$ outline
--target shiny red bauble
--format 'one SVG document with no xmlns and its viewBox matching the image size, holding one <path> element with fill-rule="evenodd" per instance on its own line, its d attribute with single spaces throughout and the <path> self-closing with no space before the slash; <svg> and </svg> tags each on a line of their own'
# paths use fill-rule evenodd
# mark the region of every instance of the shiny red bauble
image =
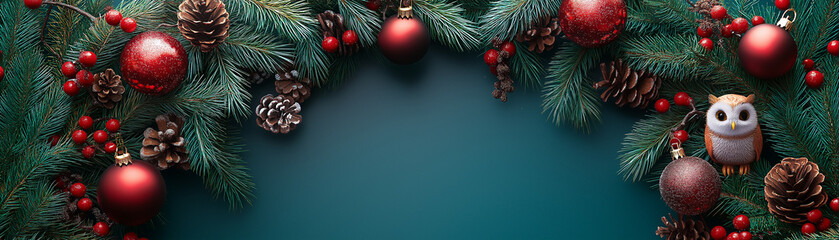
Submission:
<svg viewBox="0 0 839 240">
<path fill-rule="evenodd" d="M 675 94 L 674 98 L 674 102 L 676 105 L 683 106 L 690 106 L 692 99 L 688 93 L 684 92 L 679 92 Z"/>
<path fill-rule="evenodd" d="M 806 215 L 808 221 L 815 224 L 819 223 L 822 219 L 823 218 L 823 214 L 820 210 L 816 209 L 809 211 Z"/>
<path fill-rule="evenodd" d="M 74 63 L 73 65 L 73 62 L 67 62 L 63 63 L 60 70 L 65 77 L 72 78 L 76 76 L 77 70 Z"/>
<path fill-rule="evenodd" d="M 516 54 L 516 45 L 513 43 L 509 41 L 507 41 L 503 43 L 500 50 L 508 52 L 510 56 L 512 56 Z"/>
<path fill-rule="evenodd" d="M 91 200 L 88 198 L 81 198 L 77 203 L 77 208 L 82 211 L 88 211 L 92 208 L 93 204 Z"/>
<path fill-rule="evenodd" d="M 136 21 L 132 18 L 123 18 L 120 22 L 120 27 L 124 32 L 131 33 L 135 31 L 137 27 L 137 25 Z"/>
<path fill-rule="evenodd" d="M 88 129 L 92 127 L 93 123 L 93 119 L 89 116 L 83 116 L 79 118 L 78 123 L 79 127 L 80 127 L 83 129 Z"/>
<path fill-rule="evenodd" d="M 824 231 L 831 227 L 832 223 L 830 219 L 826 218 L 823 218 L 816 226 L 819 231 Z"/>
<path fill-rule="evenodd" d="M 698 27 L 697 28 L 697 35 L 704 38 L 710 37 L 713 33 L 713 29 L 708 28 L 708 29 L 703 28 L 700 26 Z"/>
<path fill-rule="evenodd" d="M 498 61 L 497 62 L 499 53 L 497 50 L 493 49 L 490 49 L 485 52 L 484 57 L 485 64 L 492 66 L 497 65 Z"/>
<path fill-rule="evenodd" d="M 655 110 L 660 113 L 663 113 L 668 111 L 670 107 L 670 104 L 668 100 L 664 99 L 660 99 L 656 101 L 654 105 Z"/>
<path fill-rule="evenodd" d="M 82 149 L 82 153 L 83 157 L 87 158 L 88 159 L 92 158 L 95 155 L 96 151 L 94 147 L 92 146 L 87 146 Z"/>
<path fill-rule="evenodd" d="M 785 10 L 789 9 L 791 4 L 790 1 L 791 0 L 775 0 L 775 6 L 780 10 Z"/>
<path fill-rule="evenodd" d="M 627 15 L 627 9 L 624 0 L 565 0 L 561 2 L 559 13 L 559 21 L 562 31 L 566 34 L 566 38 L 584 47 L 589 48 L 602 46 L 613 41 L 621 34 L 625 27 Z"/>
<path fill-rule="evenodd" d="M 740 239 L 743 240 L 752 240 L 753 236 L 752 235 L 749 231 L 744 231 L 740 233 L 741 237 Z"/>
<path fill-rule="evenodd" d="M 737 18 L 733 20 L 731 24 L 734 32 L 740 34 L 745 33 L 749 28 L 749 23 L 747 19 L 740 17 L 742 18 Z"/>
<path fill-rule="evenodd" d="M 750 226 L 750 219 L 746 216 L 741 214 L 736 216 L 735 217 L 732 221 L 734 227 L 738 230 L 745 230 L 749 228 Z"/>
<path fill-rule="evenodd" d="M 704 38 L 700 40 L 699 44 L 704 48 L 709 51 L 713 50 L 714 46 L 714 44 L 712 40 L 708 38 Z"/>
<path fill-rule="evenodd" d="M 40 7 L 42 4 L 42 0 L 24 0 L 24 5 L 28 8 L 32 9 L 36 9 Z"/>
<path fill-rule="evenodd" d="M 710 14 L 713 19 L 720 20 L 724 19 L 728 14 L 727 13 L 727 9 L 725 8 L 721 5 L 716 5 L 712 7 L 710 11 Z"/>
<path fill-rule="evenodd" d="M 105 126 L 108 131 L 112 133 L 114 133 L 118 131 L 120 127 L 120 123 L 118 120 L 114 119 L 111 119 L 107 121 Z"/>
<path fill-rule="evenodd" d="M 106 214 L 110 218 L 116 222 L 125 225 L 134 226 L 142 224 L 153 218 L 160 210 L 166 198 L 166 189 L 164 181 L 158 170 L 154 166 L 144 161 L 136 160 L 129 164 L 124 166 L 114 165 L 105 170 L 100 180 L 97 192 L 98 201 L 101 208 Z"/>
<path fill-rule="evenodd" d="M 806 59 L 802 61 L 802 66 L 803 64 L 804 69 L 809 71 L 814 69 L 815 65 L 815 64 L 814 60 L 810 59 Z"/>
<path fill-rule="evenodd" d="M 95 142 L 100 144 L 105 143 L 108 139 L 109 136 L 108 135 L 104 130 L 98 130 L 93 133 L 92 137 Z"/>
<path fill-rule="evenodd" d="M 805 77 L 805 83 L 808 87 L 813 88 L 817 88 L 821 87 L 824 81 L 824 76 L 820 71 L 816 70 L 813 70 L 808 72 L 808 73 Z"/>
<path fill-rule="evenodd" d="M 358 43 L 358 37 L 355 31 L 351 30 L 346 30 L 342 35 L 342 41 L 344 45 L 354 45 Z"/>
<path fill-rule="evenodd" d="M 829 53 L 834 56 L 839 56 L 839 40 L 834 40 L 830 42 L 829 42 L 827 47 L 828 53 Z"/>
<path fill-rule="evenodd" d="M 73 132 L 72 137 L 73 141 L 77 144 L 81 144 L 85 142 L 87 138 L 87 134 L 85 131 L 81 130 L 77 130 Z"/>
<path fill-rule="evenodd" d="M 92 85 L 94 81 L 94 74 L 86 70 L 81 70 L 75 75 L 76 79 L 80 85 L 87 87 Z"/>
<path fill-rule="evenodd" d="M 839 211 L 839 198 L 835 198 L 830 201 L 829 206 L 830 207 L 832 211 L 836 212 Z"/>
<path fill-rule="evenodd" d="M 741 65 L 747 72 L 756 77 L 766 79 L 779 77 L 785 74 L 794 67 L 797 56 L 797 44 L 789 33 L 780 27 L 770 24 L 761 24 L 750 29 L 741 38 L 738 49 L 738 54 Z"/>
<path fill-rule="evenodd" d="M 400 18 L 393 15 L 383 23 L 382 28 L 378 36 L 378 44 L 384 56 L 394 63 L 399 64 L 409 64 L 414 63 L 423 58 L 429 48 L 430 42 L 429 34 L 425 25 L 417 17 L 409 18 Z"/>
<path fill-rule="evenodd" d="M 759 16 L 754 16 L 751 20 L 752 25 L 755 26 L 766 23 L 765 22 L 765 19 L 763 17 Z"/>
<path fill-rule="evenodd" d="M 121 56 L 120 65 L 122 76 L 129 84 L 132 87 L 140 92 L 151 95 L 162 95 L 167 93 L 178 87 L 185 76 L 188 65 L 188 57 L 181 43 L 169 35 L 161 32 L 151 31 L 144 32 L 134 37 L 126 44 Z"/>
<path fill-rule="evenodd" d="M 72 184 L 69 190 L 69 191 L 71 195 L 72 196 L 77 198 L 84 197 L 85 194 L 87 189 L 85 185 L 81 183 L 76 183 Z"/>
<path fill-rule="evenodd" d="M 340 44 L 337 38 L 333 37 L 329 36 L 331 37 L 325 37 L 323 41 L 322 42 L 322 49 L 326 52 L 330 53 L 334 53 L 338 51 L 338 49 L 340 46 Z"/>
<path fill-rule="evenodd" d="M 112 26 L 116 26 L 119 25 L 122 19 L 122 14 L 118 11 L 114 9 L 112 9 L 107 12 L 106 13 L 104 17 L 107 23 Z"/>
<path fill-rule="evenodd" d="M 677 159 L 669 163 L 662 172 L 659 183 L 661 197 L 669 207 L 678 213 L 685 215 L 696 215 L 704 212 L 714 206 L 720 196 L 721 188 L 721 181 L 718 173 L 708 161 L 697 157 L 689 156 Z"/>
<path fill-rule="evenodd" d="M 805 235 L 816 233 L 817 229 L 815 225 L 812 223 L 805 223 L 801 228 L 801 233 Z"/>
<path fill-rule="evenodd" d="M 93 226 L 92 230 L 96 235 L 101 237 L 104 236 L 108 235 L 110 229 L 107 223 L 103 222 L 98 222 Z"/>
<path fill-rule="evenodd" d="M 93 52 L 89 51 L 82 51 L 79 56 L 79 57 L 78 61 L 85 67 L 89 68 L 94 66 L 97 61 L 97 57 Z"/>
<path fill-rule="evenodd" d="M 716 240 L 723 240 L 727 235 L 727 233 L 724 227 L 720 226 L 715 226 L 711 231 L 710 233 L 712 238 Z"/>
</svg>

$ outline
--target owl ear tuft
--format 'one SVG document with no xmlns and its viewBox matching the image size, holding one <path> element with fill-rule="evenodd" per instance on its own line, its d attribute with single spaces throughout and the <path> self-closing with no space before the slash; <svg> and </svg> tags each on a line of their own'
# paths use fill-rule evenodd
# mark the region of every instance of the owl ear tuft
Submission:
<svg viewBox="0 0 839 240">
<path fill-rule="evenodd" d="M 751 103 L 753 104 L 755 100 L 755 98 L 754 94 L 751 94 L 747 96 L 746 101 L 747 103 Z"/>
<path fill-rule="evenodd" d="M 714 104 L 718 101 L 718 98 L 715 96 L 711 94 L 709 94 L 709 103 L 713 105 Z"/>
</svg>

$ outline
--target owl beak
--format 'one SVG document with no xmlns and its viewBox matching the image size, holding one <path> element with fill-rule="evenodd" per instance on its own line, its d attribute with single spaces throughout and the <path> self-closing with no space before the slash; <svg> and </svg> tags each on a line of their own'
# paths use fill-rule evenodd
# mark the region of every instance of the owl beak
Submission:
<svg viewBox="0 0 839 240">
<path fill-rule="evenodd" d="M 733 122 L 732 120 L 731 125 L 732 130 L 735 130 L 736 125 L 735 122 Z"/>
</svg>

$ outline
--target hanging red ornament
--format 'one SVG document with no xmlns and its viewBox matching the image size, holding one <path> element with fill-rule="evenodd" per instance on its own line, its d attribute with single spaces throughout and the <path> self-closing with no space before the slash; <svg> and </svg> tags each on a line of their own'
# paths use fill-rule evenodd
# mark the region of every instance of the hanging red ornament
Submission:
<svg viewBox="0 0 839 240">
<path fill-rule="evenodd" d="M 617 38 L 622 32 L 626 24 L 627 10 L 624 0 L 563 0 L 560 6 L 559 18 L 560 27 L 568 39 L 584 47 L 589 48 L 602 46 L 611 42 Z"/>
<path fill-rule="evenodd" d="M 430 40 L 426 26 L 417 18 L 413 17 L 412 8 L 409 4 L 409 6 L 400 6 L 397 15 L 389 18 L 383 23 L 382 28 L 378 36 L 378 41 L 380 49 L 385 56 L 391 61 L 398 64 L 409 64 L 414 63 L 423 58 L 429 48 Z"/>
<path fill-rule="evenodd" d="M 720 195 L 721 189 L 721 183 L 719 175 L 714 167 L 709 163 L 703 159 L 691 156 L 686 157 L 683 149 L 677 144 L 671 144 L 671 155 L 674 160 L 667 165 L 661 175 L 659 183 L 660 193 L 666 204 L 677 213 L 687 215 L 697 215 L 713 207 Z"/>
<path fill-rule="evenodd" d="M 126 45 L 121 55 L 120 66 L 123 76 L 130 86 L 139 91 L 151 95 L 163 95 L 178 87 L 186 74 L 188 62 L 187 54 L 181 44 L 174 38 L 167 34 L 160 32 L 151 31 L 149 32 L 144 32 L 132 38 Z"/>
<path fill-rule="evenodd" d="M 764 24 L 756 26 L 746 32 L 741 38 L 738 49 L 738 54 L 740 61 L 742 67 L 753 76 L 766 79 L 779 77 L 785 74 L 794 67 L 797 56 L 797 45 L 790 33 L 786 31 L 793 21 L 784 16 L 778 23 L 778 25 Z"/>
<path fill-rule="evenodd" d="M 166 198 L 166 189 L 164 181 L 159 171 L 152 165 L 144 161 L 131 161 L 131 156 L 127 152 L 121 138 L 117 136 L 118 151 L 115 158 L 117 163 L 105 170 L 100 180 L 97 191 L 98 203 L 108 217 L 118 223 L 131 226 L 140 225 L 152 219 L 160 210 Z"/>
</svg>

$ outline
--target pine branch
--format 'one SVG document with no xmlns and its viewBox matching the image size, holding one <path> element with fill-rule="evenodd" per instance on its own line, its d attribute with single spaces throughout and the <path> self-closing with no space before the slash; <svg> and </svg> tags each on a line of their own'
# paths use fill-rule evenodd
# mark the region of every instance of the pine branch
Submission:
<svg viewBox="0 0 839 240">
<path fill-rule="evenodd" d="M 664 34 L 655 34 L 657 35 L 637 36 L 624 38 L 620 43 L 620 47 L 624 53 L 622 58 L 632 69 L 645 69 L 652 74 L 676 80 L 690 80 L 705 79 L 714 69 L 706 64 L 704 60 L 700 57 L 705 49 L 696 43 L 700 40 L 693 34 L 684 35 Z"/>
<path fill-rule="evenodd" d="M 518 42 L 513 41 L 516 46 L 517 52 L 511 59 L 512 73 L 513 79 L 526 88 L 538 88 L 542 86 L 542 79 L 545 73 L 544 64 L 544 60 L 533 52 L 527 50 L 527 46 Z"/>
<path fill-rule="evenodd" d="M 287 0 L 228 0 L 226 4 L 227 9 L 230 13 L 231 21 L 237 22 L 255 27 L 257 31 L 273 33 L 278 31 L 281 36 L 288 38 L 293 42 L 302 42 L 308 40 L 314 33 L 310 27 L 316 24 L 310 9 L 305 1 Z"/>
<path fill-rule="evenodd" d="M 463 17 L 464 9 L 458 5 L 444 0 L 428 0 L 424 1 L 416 1 L 414 11 L 419 18 L 426 24 L 432 39 L 457 51 L 467 51 L 477 49 L 481 43 L 478 38 L 477 24 Z"/>
<path fill-rule="evenodd" d="M 545 16 L 556 16 L 556 12 L 560 5 L 560 1 L 556 0 L 497 0 L 491 3 L 491 7 L 487 14 L 481 19 L 479 31 L 481 34 L 481 42 L 488 43 L 495 37 L 505 40 L 512 40 L 515 35 L 526 30 L 536 21 Z"/>
<path fill-rule="evenodd" d="M 588 71 L 594 68 L 602 56 L 602 49 L 588 49 L 572 44 L 567 44 L 560 47 L 550 64 L 548 79 L 543 90 L 543 112 L 549 112 L 551 120 L 559 125 L 565 123 L 570 124 L 579 129 L 590 130 L 593 124 L 600 121 L 600 112 L 598 99 L 591 87 L 591 82 L 587 77 Z"/>
<path fill-rule="evenodd" d="M 216 51 L 210 54 L 212 54 L 208 62 L 208 67 L 209 73 L 206 79 L 224 87 L 223 94 L 225 105 L 225 111 L 228 115 L 237 119 L 247 116 L 250 112 L 249 104 L 251 96 L 247 89 L 249 83 L 244 77 L 242 71 L 236 67 L 236 63 L 232 61 L 234 52 L 220 51 Z M 222 48 L 221 50 L 226 50 Z"/>
<path fill-rule="evenodd" d="M 627 21 L 624 33 L 634 35 L 645 35 L 658 32 L 667 33 L 676 33 L 695 32 L 697 25 L 694 21 L 699 18 L 699 15 L 688 10 L 689 5 L 684 0 L 642 0 L 640 1 L 627 1 Z"/>
<path fill-rule="evenodd" d="M 298 42 L 296 48 L 296 53 L 295 64 L 302 77 L 303 76 L 312 79 L 316 86 L 322 86 L 327 83 L 328 67 L 332 61 L 329 58 L 324 52 L 320 46 L 321 40 L 313 35 L 309 37 L 309 38 L 302 42 Z"/>
<path fill-rule="evenodd" d="M 344 18 L 347 29 L 352 30 L 358 35 L 361 45 L 362 46 L 367 47 L 374 46 L 377 40 L 377 34 L 381 28 L 382 21 L 379 15 L 375 12 L 365 7 L 361 2 L 346 0 L 338 0 L 338 8 L 340 13 Z"/>
<path fill-rule="evenodd" d="M 230 57 L 237 66 L 254 70 L 266 72 L 275 72 L 279 69 L 283 68 L 283 65 L 291 62 L 294 52 L 292 45 L 282 42 L 277 38 L 271 35 L 261 34 L 251 28 L 242 26 L 232 26 L 230 31 L 236 33 L 251 33 L 249 34 L 232 34 L 219 48 L 225 55 Z"/>
</svg>

